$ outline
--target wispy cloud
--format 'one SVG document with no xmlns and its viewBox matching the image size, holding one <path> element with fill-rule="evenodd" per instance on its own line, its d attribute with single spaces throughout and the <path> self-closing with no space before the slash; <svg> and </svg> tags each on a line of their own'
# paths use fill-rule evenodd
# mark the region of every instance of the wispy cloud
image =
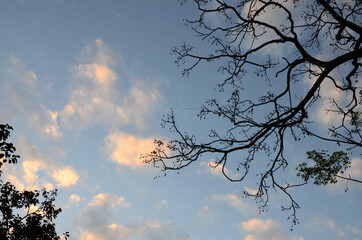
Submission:
<svg viewBox="0 0 362 240">
<path fill-rule="evenodd" d="M 204 161 L 199 164 L 202 168 L 203 172 L 209 173 L 214 176 L 219 177 L 223 179 L 228 181 L 225 177 L 222 171 L 222 166 L 221 164 L 217 166 L 214 159 L 212 159 L 208 162 L 206 162 Z M 232 172 L 226 167 L 224 167 L 224 171 L 227 176 L 232 179 L 236 179 L 240 178 L 240 174 Z M 199 173 L 201 173 L 200 171 Z"/>
<path fill-rule="evenodd" d="M 80 63 L 72 67 L 74 79 L 71 84 L 70 89 L 70 99 L 60 113 L 61 124 L 68 129 L 81 129 L 95 125 L 101 125 L 114 127 L 118 126 L 131 125 L 139 128 L 143 128 L 147 125 L 145 119 L 154 109 L 160 97 L 160 93 L 153 83 L 142 78 L 129 73 L 123 70 L 121 75 L 125 75 L 127 79 L 121 79 L 113 68 L 117 63 L 110 48 L 99 38 L 84 47 L 81 55 L 78 59 Z"/>
<path fill-rule="evenodd" d="M 318 216 L 313 218 L 308 224 L 310 230 L 312 231 L 324 233 L 328 232 L 335 236 L 337 238 L 342 240 L 345 235 L 345 233 L 341 227 L 336 225 L 336 223 L 334 219 L 321 215 Z"/>
<path fill-rule="evenodd" d="M 197 217 L 202 221 L 209 221 L 211 218 L 212 220 L 213 212 L 208 206 L 203 206 L 197 213 Z"/>
<path fill-rule="evenodd" d="M 24 63 L 19 59 L 13 56 L 11 56 L 9 60 L 8 75 L 7 74 L 8 81 L 5 81 L 2 90 L 2 96 L 4 96 L 6 104 L 0 105 L 2 112 L 7 113 L 0 116 L 0 120 L 7 122 L 12 122 L 18 120 L 28 119 L 28 124 L 31 126 L 30 129 L 40 136 L 45 137 L 49 140 L 57 140 L 63 136 L 58 123 L 58 112 L 48 109 L 45 105 L 41 104 L 41 96 L 47 90 L 38 79 L 37 75 L 33 70 L 28 70 Z"/>
<path fill-rule="evenodd" d="M 257 218 L 253 218 L 249 220 L 241 223 L 240 225 L 242 232 L 244 236 L 244 240 L 263 240 L 267 239 L 276 240 L 301 240 L 305 239 L 302 237 L 297 237 L 285 232 L 279 223 L 271 219 L 265 219 L 265 220 Z"/>
<path fill-rule="evenodd" d="M 237 196 L 233 194 L 215 194 L 217 195 L 213 195 L 212 198 L 215 201 L 220 201 L 225 203 L 231 206 L 235 209 L 243 213 L 244 214 L 251 215 L 249 214 L 254 214 L 258 213 L 256 207 L 252 206 L 246 202 L 239 196 Z"/>
<path fill-rule="evenodd" d="M 154 219 L 145 219 L 137 223 L 125 225 L 118 224 L 115 220 L 114 212 L 119 208 L 128 207 L 124 198 L 120 196 L 113 195 L 106 193 L 102 193 L 97 195 L 88 203 L 86 208 L 76 221 L 79 230 L 78 237 L 76 235 L 74 239 L 85 240 L 91 240 L 95 239 L 100 240 L 110 240 L 117 239 L 124 240 L 137 239 L 178 240 L 188 240 L 190 239 L 188 235 L 180 225 L 170 221 L 161 222 L 161 221 Z"/>
</svg>

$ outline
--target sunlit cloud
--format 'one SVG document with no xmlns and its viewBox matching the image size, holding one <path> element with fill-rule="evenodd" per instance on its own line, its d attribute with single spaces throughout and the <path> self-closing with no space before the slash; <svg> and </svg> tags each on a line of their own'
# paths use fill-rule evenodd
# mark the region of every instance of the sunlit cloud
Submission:
<svg viewBox="0 0 362 240">
<path fill-rule="evenodd" d="M 111 127 L 128 125 L 132 125 L 142 129 L 147 125 L 145 118 L 152 113 L 160 97 L 160 93 L 153 83 L 133 74 L 124 73 L 128 79 L 121 79 L 113 68 L 116 64 L 112 52 L 101 39 L 97 39 L 85 46 L 79 59 L 80 63 L 72 67 L 72 71 L 74 78 L 70 87 L 70 98 L 68 102 L 60 112 L 60 120 L 63 126 L 69 129 L 76 129 L 78 130 L 98 124 Z"/>
<path fill-rule="evenodd" d="M 123 197 L 105 193 L 100 193 L 93 197 L 93 199 L 89 202 L 81 215 L 76 218 L 75 222 L 79 231 L 78 233 L 74 233 L 75 239 L 83 240 L 90 240 L 94 239 L 101 240 L 109 240 L 118 239 L 122 240 L 139 239 L 148 239 L 167 240 L 171 239 L 176 240 L 188 240 L 190 239 L 186 231 L 178 224 L 171 221 L 166 221 L 162 222 L 156 219 L 144 219 L 136 223 L 124 225 L 117 223 L 116 218 L 117 209 L 121 211 L 130 206 Z"/>
<path fill-rule="evenodd" d="M 140 159 L 140 155 L 147 152 L 151 152 L 154 148 L 154 140 L 149 138 L 146 139 L 138 138 L 134 136 L 125 134 L 121 132 L 112 133 L 105 137 L 104 141 L 105 143 L 105 151 L 109 158 L 111 160 L 121 165 L 127 166 L 131 168 L 135 168 L 139 167 L 146 166 L 142 161 L 142 159 Z"/>
<path fill-rule="evenodd" d="M 80 235 L 79 240 L 109 240 L 114 239 L 125 240 L 129 240 L 130 238 L 130 229 L 127 228 L 120 225 L 114 224 L 99 227 L 96 232 L 84 232 Z"/>
<path fill-rule="evenodd" d="M 241 229 L 244 236 L 244 240 L 263 240 L 267 239 L 274 240 L 302 240 L 305 238 L 301 237 L 297 237 L 285 232 L 279 223 L 273 220 L 269 219 L 263 220 L 264 219 L 253 218 L 240 224 Z"/>
<path fill-rule="evenodd" d="M 123 239 L 128 239 L 129 231 L 125 228 L 121 226 L 117 227 L 116 226 L 114 221 L 117 210 L 128 208 L 132 205 L 126 201 L 124 197 L 110 194 L 106 193 L 99 193 L 93 197 L 91 201 L 89 201 L 84 210 L 75 220 L 75 223 L 79 232 L 73 234 L 78 234 L 79 239 L 93 239 L 91 238 L 100 239 L 113 239 L 117 238 L 117 234 L 125 238 Z"/>
<path fill-rule="evenodd" d="M 77 183 L 79 179 L 79 177 L 75 171 L 69 167 L 68 166 L 58 170 L 53 170 L 52 176 L 54 179 L 58 184 L 58 186 L 67 187 L 71 186 Z"/>
<path fill-rule="evenodd" d="M 233 194 L 215 194 L 217 195 L 213 195 L 212 198 L 214 201 L 218 201 L 223 202 L 227 204 L 237 210 L 245 214 L 255 214 L 258 212 L 256 208 L 247 203 L 240 197 Z"/>
<path fill-rule="evenodd" d="M 58 113 L 59 112 L 48 109 L 43 105 L 41 105 L 38 111 L 31 113 L 29 117 L 29 122 L 37 132 L 44 136 L 49 136 L 53 138 L 54 139 L 58 139 L 62 137 L 62 133 L 59 126 L 58 121 Z"/>
<path fill-rule="evenodd" d="M 11 182 L 18 190 L 23 190 L 25 189 L 25 185 L 14 175 L 10 174 L 7 174 L 6 177 L 10 183 Z"/>
<path fill-rule="evenodd" d="M 54 187 L 52 183 L 48 180 L 52 179 L 56 182 L 58 187 L 71 187 L 79 181 L 79 177 L 75 170 L 74 170 L 69 166 L 63 166 L 58 163 L 50 156 L 42 151 L 26 137 L 20 136 L 18 141 L 16 145 L 17 145 L 20 155 L 22 159 L 21 164 L 22 168 L 20 169 L 17 167 L 9 168 L 5 175 L 9 179 L 16 179 L 17 185 L 22 187 L 23 188 L 37 189 L 35 188 L 45 187 L 49 190 L 53 189 Z M 46 173 L 44 177 L 39 178 L 40 171 Z M 18 176 L 22 174 L 22 178 Z"/>
<path fill-rule="evenodd" d="M 77 203 L 81 201 L 81 199 L 79 195 L 77 194 L 72 194 L 69 198 L 69 203 Z"/>
<path fill-rule="evenodd" d="M 101 193 L 97 195 L 87 204 L 90 206 L 106 206 L 112 208 L 116 206 L 123 207 L 131 207 L 131 204 L 126 201 L 124 197 L 120 197 L 106 193 Z"/>
<path fill-rule="evenodd" d="M 42 162 L 34 160 L 27 160 L 22 162 L 24 173 L 23 177 L 27 184 L 31 184 L 35 182 L 38 178 L 37 173 L 40 169 L 45 169 L 45 165 Z"/>
<path fill-rule="evenodd" d="M 151 219 L 147 219 L 142 222 L 138 224 L 129 226 L 132 230 L 132 236 L 136 236 L 140 239 L 149 239 L 166 240 L 170 239 L 177 240 L 189 240 L 191 239 L 186 231 L 178 224 L 171 221 L 160 222 L 159 220 Z"/>
</svg>

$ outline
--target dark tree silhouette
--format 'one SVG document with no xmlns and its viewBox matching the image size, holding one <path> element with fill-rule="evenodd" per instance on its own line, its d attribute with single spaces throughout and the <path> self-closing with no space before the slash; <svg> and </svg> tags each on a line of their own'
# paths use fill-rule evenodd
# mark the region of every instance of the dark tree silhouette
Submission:
<svg viewBox="0 0 362 240">
<path fill-rule="evenodd" d="M 21 191 L 17 190 L 16 187 L 9 182 L 5 182 L 0 178 L 0 239 L 13 240 L 54 240 L 61 239 L 56 232 L 55 225 L 53 222 L 62 210 L 54 205 L 57 194 L 57 189 L 50 191 L 44 189 L 40 190 L 29 191 L 25 190 Z M 20 156 L 14 154 L 16 149 L 12 143 L 7 142 L 10 135 L 10 131 L 14 129 L 7 124 L 0 124 L 0 144 L 1 148 L 0 157 L 1 162 L 0 167 L 5 163 L 16 163 Z M 69 238 L 69 233 L 67 232 L 63 234 L 65 239 Z"/>
<path fill-rule="evenodd" d="M 162 124 L 176 134 L 175 139 L 169 141 L 157 140 L 155 151 L 142 156 L 145 162 L 160 167 L 162 171 L 173 170 L 178 171 L 196 161 L 204 154 L 212 154 L 216 160 L 215 167 L 220 166 L 225 177 L 231 181 L 243 181 L 248 175 L 253 161 L 264 162 L 266 168 L 253 171 L 260 171 L 257 193 L 244 192 L 248 196 L 252 196 L 261 203 L 261 207 L 266 207 L 269 200 L 268 192 L 271 188 L 286 194 L 290 200 L 290 204 L 282 209 L 290 211 L 293 224 L 297 223 L 296 210 L 299 206 L 290 193 L 290 188 L 303 185 L 311 178 L 315 178 L 315 184 L 335 183 L 338 176 L 353 181 L 353 177 L 344 177 L 339 174 L 350 166 L 349 154 L 360 151 L 362 146 L 360 129 L 362 124 L 361 115 L 362 93 L 360 80 L 362 48 L 361 1 L 327 0 L 296 0 L 292 1 L 274 0 L 190 0 L 191 4 L 195 4 L 200 14 L 196 20 L 186 20 L 186 25 L 190 26 L 202 40 L 203 46 L 196 48 L 185 43 L 171 51 L 177 56 L 176 64 L 187 64 L 182 74 L 187 75 L 201 63 L 217 62 L 220 71 L 224 77 L 216 87 L 220 92 L 220 97 L 208 100 L 201 108 L 198 116 L 204 121 L 213 117 L 226 120 L 220 129 L 211 129 L 208 142 L 198 142 L 195 136 L 181 130 L 176 122 L 173 111 L 164 117 Z M 328 154 L 328 150 L 308 151 L 308 159 L 313 160 L 315 165 L 301 163 L 296 172 L 304 181 L 299 184 L 285 183 L 277 174 L 287 167 L 288 161 L 285 156 L 285 141 L 292 139 L 299 141 L 302 137 L 313 138 L 323 149 L 326 142 L 335 143 L 341 151 Z M 327 123 L 324 130 L 315 120 L 316 109 L 323 103 L 324 108 L 334 120 Z M 227 174 L 226 166 L 230 161 L 237 162 L 240 177 L 235 179 Z M 251 89 L 260 96 L 247 97 L 248 89 L 253 83 L 258 89 Z M 184 0 L 180 4 L 184 4 L 188 1 Z"/>
</svg>

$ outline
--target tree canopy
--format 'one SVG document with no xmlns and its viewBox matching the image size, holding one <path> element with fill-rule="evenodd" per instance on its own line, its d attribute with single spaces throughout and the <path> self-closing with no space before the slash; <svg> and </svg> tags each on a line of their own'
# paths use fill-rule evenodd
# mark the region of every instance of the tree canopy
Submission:
<svg viewBox="0 0 362 240">
<path fill-rule="evenodd" d="M 62 239 L 56 232 L 54 221 L 62 209 L 54 205 L 57 194 L 57 189 L 47 191 L 46 189 L 38 190 L 17 190 L 15 186 L 9 182 L 5 182 L 0 178 L 0 239 L 19 240 L 32 240 L 36 239 L 43 240 L 51 240 Z M 15 154 L 16 149 L 12 143 L 8 142 L 8 138 L 10 137 L 10 131 L 14 129 L 9 124 L 0 124 L 0 144 L 1 148 L 0 159 L 1 160 L 0 167 L 5 163 L 16 163 L 20 156 Z M 69 233 L 67 232 L 63 234 L 65 239 L 69 238 Z"/>
<path fill-rule="evenodd" d="M 264 162 L 265 167 L 259 175 L 257 191 L 252 193 L 245 191 L 246 196 L 252 196 L 265 207 L 269 201 L 268 191 L 272 188 L 287 195 L 290 200 L 290 205 L 284 206 L 283 210 L 291 210 L 291 221 L 297 224 L 296 211 L 299 206 L 290 193 L 290 188 L 303 185 L 313 177 L 315 184 L 335 183 L 340 173 L 351 165 L 350 154 L 360 151 L 362 146 L 361 121 L 362 90 L 360 80 L 362 48 L 361 1 L 323 0 L 306 1 L 258 0 L 183 0 L 180 4 L 193 3 L 200 13 L 196 20 L 186 20 L 186 25 L 190 26 L 207 46 L 206 50 L 185 44 L 171 50 L 176 57 L 176 63 L 186 66 L 182 72 L 186 76 L 200 64 L 213 62 L 219 65 L 218 71 L 224 74 L 217 87 L 220 92 L 220 97 L 212 98 L 202 105 L 198 117 L 205 122 L 213 117 L 224 120 L 222 127 L 215 126 L 210 129 L 209 141 L 198 141 L 195 135 L 181 130 L 172 111 L 163 118 L 163 125 L 176 135 L 171 141 L 155 140 L 156 146 L 155 150 L 143 156 L 144 161 L 160 167 L 162 171 L 179 170 L 190 165 L 206 154 L 212 154 L 216 160 L 214 167 L 220 166 L 225 177 L 231 181 L 242 181 L 246 178 L 255 160 Z M 315 163 L 301 163 L 295 172 L 301 179 L 301 183 L 281 182 L 276 176 L 287 168 L 289 159 L 285 157 L 285 141 L 290 138 L 297 142 L 304 138 L 314 139 L 321 150 L 312 150 L 306 155 Z M 237 162 L 238 178 L 229 177 L 226 167 L 230 161 Z M 251 86 L 258 86 L 258 96 L 247 98 L 245 92 Z M 323 149 L 326 142 L 335 144 L 338 150 L 328 155 L 328 149 Z M 318 123 L 318 114 L 324 118 L 324 124 Z M 353 176 L 344 178 L 352 180 Z"/>
</svg>

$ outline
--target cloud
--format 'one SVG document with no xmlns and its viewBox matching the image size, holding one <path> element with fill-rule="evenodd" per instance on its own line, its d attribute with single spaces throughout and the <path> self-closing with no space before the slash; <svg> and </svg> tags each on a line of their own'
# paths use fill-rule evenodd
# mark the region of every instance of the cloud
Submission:
<svg viewBox="0 0 362 240">
<path fill-rule="evenodd" d="M 43 136 L 49 136 L 53 138 L 54 139 L 59 139 L 63 136 L 58 123 L 58 112 L 47 109 L 44 105 L 40 105 L 40 108 L 36 111 L 30 114 L 29 117 L 29 122 L 32 127 L 39 133 Z"/>
<path fill-rule="evenodd" d="M 355 226 L 348 224 L 347 223 L 346 228 L 347 230 L 352 233 L 352 234 L 361 236 L 362 234 L 362 229 L 357 226 L 357 225 Z"/>
<path fill-rule="evenodd" d="M 29 111 L 34 109 L 34 101 L 39 95 L 39 86 L 37 74 L 33 70 L 28 70 L 24 63 L 19 59 L 12 55 L 9 59 L 10 65 L 8 68 L 8 75 L 9 81 L 5 83 L 3 87 L 4 91 L 4 96 L 12 103 L 12 107 L 18 110 Z"/>
<path fill-rule="evenodd" d="M 362 186 L 359 184 L 351 181 L 347 181 L 343 179 L 337 178 L 338 182 L 335 184 L 331 184 L 327 185 L 327 189 L 330 193 L 337 194 L 344 194 L 346 189 L 347 187 L 349 191 L 353 191 L 355 190 L 360 191 L 362 190 Z M 361 180 L 362 178 L 362 159 L 357 157 L 351 159 L 351 163 L 350 168 L 347 169 L 341 176 L 348 178 L 350 177 L 353 179 Z"/>
<path fill-rule="evenodd" d="M 315 121 L 324 127 L 329 125 L 336 126 L 341 125 L 343 115 L 338 113 L 339 109 L 335 105 L 333 102 L 334 100 L 342 109 L 347 110 L 345 109 L 351 102 L 353 96 L 350 92 L 346 91 L 342 91 L 336 88 L 334 84 L 330 79 L 326 79 L 326 80 L 322 82 L 319 92 L 320 97 L 318 101 L 314 104 L 314 107 L 310 111 L 312 112 L 311 116 L 311 120 Z M 344 79 L 349 71 L 348 67 L 343 65 L 338 68 L 338 71 L 334 71 L 328 75 L 333 78 L 339 86 L 344 85 L 337 79 Z M 303 81 L 307 87 L 307 91 L 312 87 L 315 82 L 317 78 L 315 76 L 313 77 L 305 76 Z M 357 105 L 354 109 L 354 111 L 362 111 L 362 105 Z M 348 126 L 350 118 L 347 115 L 345 123 L 345 126 L 349 127 Z M 329 56 L 329 60 L 335 56 L 325 53 L 323 55 L 324 57 Z M 311 69 L 313 71 L 320 72 L 320 70 L 313 66 Z M 323 56 L 318 54 L 317 58 L 319 59 Z"/>
<path fill-rule="evenodd" d="M 11 120 L 17 119 L 18 120 L 27 119 L 29 124 L 36 134 L 40 136 L 45 137 L 49 140 L 57 140 L 63 136 L 58 123 L 58 112 L 50 110 L 47 107 L 40 103 L 41 95 L 44 93 L 45 89 L 43 85 L 38 79 L 37 75 L 33 70 L 28 70 L 23 62 L 19 59 L 13 56 L 11 56 L 9 60 L 10 64 L 7 77 L 9 80 L 3 84 L 3 88 L 2 94 L 5 98 L 5 104 L 0 105 L 5 115 L 0 116 L 1 119 L 6 122 L 12 122 Z"/>
<path fill-rule="evenodd" d="M 220 201 L 225 203 L 231 206 L 235 209 L 245 214 L 255 214 L 258 212 L 256 208 L 245 202 L 239 197 L 233 194 L 221 194 L 217 195 L 213 195 L 212 198 L 212 199 L 216 201 Z"/>
<path fill-rule="evenodd" d="M 328 232 L 334 234 L 336 237 L 341 238 L 345 236 L 345 234 L 343 230 L 339 227 L 336 226 L 335 220 L 321 215 L 320 216 L 314 217 L 311 222 L 308 223 L 310 229 L 311 228 L 314 232 L 315 230 L 325 233 L 323 232 Z"/>
<path fill-rule="evenodd" d="M 283 26 L 289 27 L 290 25 L 289 21 L 286 21 L 287 15 L 284 11 L 277 7 L 270 6 L 266 8 L 265 7 L 265 11 L 261 11 L 255 19 L 255 20 L 267 23 L 272 26 L 274 26 L 279 29 Z M 243 43 L 241 46 L 244 50 L 248 50 L 252 44 L 255 48 L 273 39 L 279 39 L 279 36 L 272 30 L 263 27 L 255 23 L 254 28 L 256 35 L 260 35 L 255 39 L 254 35 L 248 34 L 244 36 Z M 265 56 L 270 55 L 276 57 L 282 57 L 287 53 L 291 51 L 292 47 L 285 47 L 285 44 L 272 44 L 265 48 L 261 51 L 259 53 Z M 261 8 L 264 4 L 260 1 L 250 1 L 245 4 L 241 13 L 244 18 L 248 18 L 248 13 L 250 9 L 254 12 Z M 295 16 L 300 16 L 299 9 L 294 7 L 295 3 L 286 1 L 282 4 Z M 235 45 L 240 42 L 236 41 Z M 294 18 L 298 20 L 298 17 Z"/>
<path fill-rule="evenodd" d="M 267 239 L 274 240 L 303 240 L 303 238 L 301 237 L 292 236 L 289 234 L 283 231 L 283 230 L 279 223 L 273 220 L 269 219 L 263 220 L 264 219 L 253 218 L 248 221 L 242 222 L 240 225 L 242 231 L 244 236 L 244 240 L 263 240 Z"/>
<path fill-rule="evenodd" d="M 80 237 L 80 239 L 92 239 L 92 237 L 96 237 L 96 239 L 115 239 L 111 236 L 118 236 L 114 234 L 118 234 L 122 230 L 121 236 L 126 237 L 123 239 L 128 239 L 128 230 L 125 228 L 120 228 L 110 227 L 111 225 L 115 226 L 113 222 L 117 211 L 118 210 L 131 207 L 131 204 L 126 201 L 124 197 L 110 194 L 106 193 L 99 193 L 93 197 L 91 201 L 87 204 L 85 209 L 82 214 L 75 219 L 75 223 L 80 232 L 78 234 Z"/>
<path fill-rule="evenodd" d="M 205 206 L 203 206 L 197 213 L 197 217 L 202 220 L 204 221 L 206 220 L 210 220 L 213 214 L 213 212 L 209 207 Z"/>
<path fill-rule="evenodd" d="M 57 184 L 58 187 L 69 187 L 75 184 L 79 181 L 79 177 L 75 170 L 74 170 L 69 166 L 63 166 L 58 163 L 50 156 L 42 151 L 26 137 L 21 135 L 17 143 L 18 152 L 22 159 L 21 163 L 22 169 L 16 168 L 12 168 L 8 170 L 6 176 L 9 180 L 16 179 L 17 185 L 22 187 L 35 188 L 45 187 L 53 189 L 53 184 L 48 181 L 46 177 L 39 178 L 41 171 L 45 172 L 47 176 L 54 180 Z M 18 175 L 22 173 L 22 178 L 24 183 Z"/>
<path fill-rule="evenodd" d="M 158 202 L 156 206 L 158 210 L 160 210 L 165 209 L 168 205 L 168 204 L 167 200 L 163 200 L 159 202 L 159 204 Z"/>
<path fill-rule="evenodd" d="M 77 183 L 79 179 L 79 177 L 75 171 L 71 168 L 68 166 L 58 170 L 53 170 L 52 176 L 54 180 L 58 183 L 58 186 L 68 187 L 73 185 Z"/>
<path fill-rule="evenodd" d="M 206 162 L 204 161 L 199 164 L 202 168 L 204 172 L 209 173 L 214 176 L 219 177 L 223 179 L 227 180 L 224 175 L 222 171 L 222 166 L 221 164 L 216 167 L 215 161 L 216 160 L 212 159 L 208 162 Z M 227 167 L 224 167 L 224 171 L 227 176 L 232 179 L 236 179 L 240 178 L 240 174 L 231 172 Z"/>
<path fill-rule="evenodd" d="M 151 152 L 154 148 L 154 140 L 149 138 L 144 139 L 140 138 L 136 138 L 135 136 L 125 134 L 121 132 L 112 133 L 105 137 L 104 141 L 105 143 L 105 152 L 109 157 L 109 159 L 121 165 L 127 166 L 133 169 L 139 167 L 146 166 L 145 165 L 140 158 L 140 155 L 146 152 Z"/>
<path fill-rule="evenodd" d="M 132 236 L 137 236 L 141 239 L 156 240 L 189 240 L 191 239 L 185 230 L 178 224 L 171 221 L 160 222 L 159 220 L 147 219 L 139 224 L 131 226 L 130 227 L 132 230 Z"/>
<path fill-rule="evenodd" d="M 140 223 L 130 226 L 123 226 L 115 223 L 107 225 L 101 225 L 97 227 L 97 231 L 85 231 L 80 235 L 79 240 L 111 240 L 115 239 L 122 240 L 138 239 L 157 240 L 190 240 L 190 238 L 180 225 L 177 224 L 170 221 L 161 222 L 157 220 L 151 219 L 146 219 Z"/>
<path fill-rule="evenodd" d="M 189 240 L 188 234 L 185 231 L 180 225 L 170 221 L 161 222 L 155 219 L 145 219 L 137 223 L 126 225 L 121 225 L 115 221 L 116 212 L 125 208 L 130 207 L 130 204 L 121 196 L 112 195 L 107 193 L 101 193 L 93 197 L 93 198 L 87 205 L 83 213 L 76 219 L 76 226 L 80 233 L 74 233 L 75 239 L 84 240 L 111 240 L 116 239 L 123 240 L 138 239 L 161 240 Z"/>
<path fill-rule="evenodd" d="M 158 89 L 153 85 L 155 81 L 148 81 L 144 78 L 138 77 L 123 70 L 120 75 L 125 75 L 128 79 L 121 79 L 117 73 L 112 69 L 116 64 L 112 52 L 101 39 L 97 39 L 85 46 L 80 57 L 78 58 L 79 64 L 73 66 L 72 71 L 74 78 L 70 87 L 70 98 L 68 102 L 60 112 L 60 120 L 63 126 L 69 129 L 77 129 L 77 130 L 96 125 L 102 125 L 114 127 L 119 126 L 132 125 L 142 129 L 147 126 L 145 118 L 152 113 L 160 97 Z"/>
<path fill-rule="evenodd" d="M 80 235 L 79 240 L 111 240 L 115 239 L 124 240 L 129 240 L 130 238 L 130 229 L 127 228 L 120 225 L 114 224 L 110 224 L 110 225 L 98 227 L 96 232 L 84 232 Z"/>
<path fill-rule="evenodd" d="M 107 208 L 112 208 L 116 206 L 123 207 L 131 207 L 131 204 L 126 201 L 124 197 L 120 197 L 106 193 L 101 193 L 97 195 L 87 204 L 90 206 L 101 206 Z"/>
<path fill-rule="evenodd" d="M 75 194 L 72 194 L 69 198 L 69 203 L 76 203 L 80 202 L 81 199 L 79 195 Z"/>
</svg>

